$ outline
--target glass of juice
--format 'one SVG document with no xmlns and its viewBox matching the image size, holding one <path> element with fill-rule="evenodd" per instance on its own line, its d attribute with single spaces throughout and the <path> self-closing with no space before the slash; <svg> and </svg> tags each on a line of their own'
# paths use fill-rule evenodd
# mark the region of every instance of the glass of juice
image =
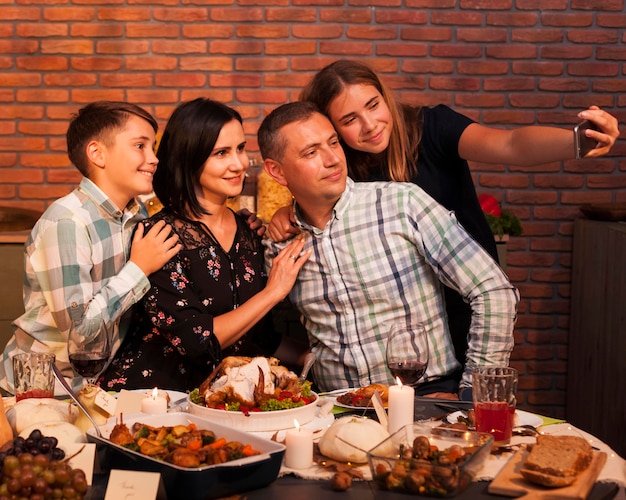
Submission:
<svg viewBox="0 0 626 500">
<path fill-rule="evenodd" d="M 497 444 L 505 444 L 511 440 L 516 404 L 516 394 L 518 378 L 518 373 L 516 369 L 508 367 L 481 367 L 474 369 L 472 376 L 472 388 L 476 428 L 477 432 L 486 432 L 492 434 Z"/>
<path fill-rule="evenodd" d="M 55 355 L 51 353 L 28 352 L 26 353 L 20 353 L 13 356 L 13 373 L 16 401 L 29 398 L 50 398 L 54 397 L 55 380 L 52 366 L 55 361 Z"/>
</svg>

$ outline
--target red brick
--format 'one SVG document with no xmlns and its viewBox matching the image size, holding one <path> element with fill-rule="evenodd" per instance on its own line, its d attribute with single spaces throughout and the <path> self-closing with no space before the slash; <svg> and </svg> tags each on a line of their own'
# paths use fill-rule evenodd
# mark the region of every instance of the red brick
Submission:
<svg viewBox="0 0 626 500">
<path fill-rule="evenodd" d="M 593 25 L 593 18 L 592 14 L 588 14 L 574 13 L 570 14 L 547 12 L 543 12 L 541 15 L 541 24 L 545 26 L 568 27 L 588 27 Z"/>
<path fill-rule="evenodd" d="M 377 44 L 376 45 L 376 55 L 399 57 L 422 57 L 427 55 L 427 45 L 415 43 L 388 43 L 382 42 Z"/>
<path fill-rule="evenodd" d="M 40 19 L 40 9 L 35 7 L 2 7 L 0 10 L 0 20 L 5 21 L 35 21 Z"/>
<path fill-rule="evenodd" d="M 50 21 L 69 21 L 73 22 L 88 21 L 93 21 L 96 17 L 96 10 L 91 7 L 81 7 L 77 6 L 67 7 L 55 6 L 43 9 L 43 19 Z"/>
<path fill-rule="evenodd" d="M 170 71 L 175 70 L 178 66 L 179 59 L 175 57 L 159 56 L 142 56 L 138 57 L 134 56 L 129 56 L 124 58 L 126 69 L 131 70 L 149 70 Z M 181 57 L 180 60 L 181 64 L 179 69 L 183 70 L 188 69 L 183 67 L 184 62 L 192 58 Z M 203 69 L 207 70 L 208 69 L 205 65 Z"/>
<path fill-rule="evenodd" d="M 338 25 L 336 26 L 327 26 L 329 25 L 320 26 L 296 25 L 291 28 L 292 33 L 295 38 L 329 39 L 335 39 L 340 37 L 343 32 L 343 27 Z"/>
<path fill-rule="evenodd" d="M 205 57 L 185 56 L 180 58 L 179 57 L 180 65 L 180 69 L 184 71 L 204 71 L 208 72 L 217 71 L 223 72 L 224 71 L 233 71 L 233 60 L 229 57 L 210 56 Z M 175 69 L 176 58 L 174 59 L 173 61 Z"/>
<path fill-rule="evenodd" d="M 563 96 L 562 103 L 565 108 L 585 109 L 592 105 L 596 105 L 600 107 L 609 108 L 615 106 L 615 96 L 611 95 L 567 95 Z"/>
<path fill-rule="evenodd" d="M 402 65 L 401 69 L 408 73 L 419 73 L 448 74 L 453 72 L 455 63 L 453 61 L 445 60 L 426 59 L 428 60 L 405 61 Z"/>
<path fill-rule="evenodd" d="M 212 87 L 260 87 L 261 81 L 261 75 L 257 74 L 244 74 L 236 73 L 238 74 L 220 75 L 211 75 L 209 78 L 209 85 Z"/>
<path fill-rule="evenodd" d="M 16 166 L 17 162 L 17 154 L 13 153 L 0 153 L 0 168 L 4 169 L 4 168 Z"/>
<path fill-rule="evenodd" d="M 428 27 L 409 27 L 401 30 L 401 39 L 404 40 L 429 41 L 435 42 L 436 41 L 450 41 L 452 38 L 452 29 L 445 27 L 432 28 Z"/>
<path fill-rule="evenodd" d="M 151 86 L 155 84 L 154 78 L 149 74 L 141 74 L 116 72 L 117 73 L 103 73 L 99 75 L 99 82 L 102 87 L 137 88 L 143 88 Z M 181 82 L 187 75 L 179 76 Z"/>
<path fill-rule="evenodd" d="M 29 87 L 38 86 L 42 83 L 41 74 L 25 73 L 4 73 L 0 82 L 0 86 L 11 87 Z"/>
<path fill-rule="evenodd" d="M 595 12 L 600 11 L 615 11 L 622 12 L 624 7 L 623 0 L 598 0 L 594 1 L 584 0 L 572 0 L 571 5 L 571 9 L 591 10 Z"/>
<path fill-rule="evenodd" d="M 490 78 L 484 82 L 484 90 L 489 91 L 513 91 L 532 90 L 535 85 L 534 79 L 530 78 L 512 77 L 508 77 L 506 78 Z"/>
<path fill-rule="evenodd" d="M 495 46 L 488 46 L 485 50 L 487 57 L 499 59 L 533 59 L 537 57 L 538 49 L 532 45 L 497 45 Z"/>
<path fill-rule="evenodd" d="M 568 74 L 576 76 L 585 75 L 592 76 L 596 78 L 602 76 L 614 77 L 618 75 L 620 71 L 620 65 L 616 63 L 615 64 L 611 63 L 579 62 L 574 63 L 569 63 L 567 66 L 567 70 Z"/>
<path fill-rule="evenodd" d="M 255 21 L 257 22 L 262 21 L 263 17 L 262 9 L 258 8 L 210 8 L 210 20 L 214 21 L 229 22 L 238 22 Z"/>
<path fill-rule="evenodd" d="M 503 29 L 493 28 L 459 28 L 457 31 L 457 40 L 461 42 L 483 42 L 481 43 L 507 42 L 507 31 Z"/>
<path fill-rule="evenodd" d="M 205 41 L 200 41 L 196 40 L 192 41 L 186 41 L 154 40 L 152 43 L 152 52 L 156 54 L 160 54 L 162 53 L 168 55 L 181 54 L 206 54 L 208 43 Z M 143 44 L 137 46 L 137 54 L 140 50 L 144 51 L 147 51 L 147 46 L 144 50 Z"/>
<path fill-rule="evenodd" d="M 478 91 L 480 87 L 480 82 L 478 78 L 440 77 L 432 76 L 429 81 L 429 88 L 436 90 L 445 90 Z"/>
<path fill-rule="evenodd" d="M 406 0 L 406 6 L 410 8 L 423 8 L 442 9 L 454 7 L 456 4 L 456 0 Z"/>
<path fill-rule="evenodd" d="M 516 8 L 522 10 L 564 10 L 568 8 L 569 0 L 516 0 Z"/>
<path fill-rule="evenodd" d="M 47 173 L 47 178 L 48 182 L 56 184 L 66 184 L 77 185 L 81 181 L 82 175 L 74 167 L 70 170 L 53 170 Z"/>
<path fill-rule="evenodd" d="M 552 62 L 536 62 L 516 61 L 512 63 L 513 73 L 518 74 L 526 74 L 547 76 L 548 75 L 554 76 L 563 74 L 564 66 L 562 63 Z"/>
<path fill-rule="evenodd" d="M 276 105 L 288 102 L 286 92 L 277 90 L 243 90 L 241 89 L 236 91 L 236 97 L 240 102 L 249 103 L 276 104 Z"/>
<path fill-rule="evenodd" d="M 199 97 L 207 97 L 223 103 L 232 103 L 234 93 L 232 89 L 213 89 L 191 90 L 186 90 L 182 89 L 180 93 L 180 101 L 192 100 Z M 178 102 L 174 99 L 170 101 L 178 105 Z"/>
<path fill-rule="evenodd" d="M 81 71 L 115 71 L 121 69 L 123 64 L 123 61 L 121 57 L 100 56 L 94 56 L 92 57 L 74 57 L 70 59 L 72 68 Z"/>
<path fill-rule="evenodd" d="M 172 25 L 152 23 L 150 24 L 144 24 L 126 25 L 125 30 L 127 38 L 176 38 L 180 36 L 180 28 L 176 25 Z"/>
<path fill-rule="evenodd" d="M 30 89 L 32 90 L 17 90 L 17 101 L 31 104 L 35 102 L 49 103 L 58 102 L 67 102 L 69 95 L 66 90 L 53 89 L 45 90 Z"/>
<path fill-rule="evenodd" d="M 257 41 L 252 42 L 236 41 L 211 41 L 209 44 L 209 54 L 242 54 L 248 56 L 252 54 L 259 54 L 262 52 L 263 44 Z"/>
<path fill-rule="evenodd" d="M 526 94 L 511 94 L 509 97 L 510 103 L 512 107 L 531 108 L 553 108 L 559 105 L 560 95 L 548 94 L 542 94 L 534 93 L 530 95 Z"/>
<path fill-rule="evenodd" d="M 426 12 L 417 10 L 394 10 L 390 9 L 388 10 L 377 10 L 375 14 L 375 22 L 378 24 L 426 24 L 428 20 L 428 15 Z"/>
<path fill-rule="evenodd" d="M 36 40 L 20 41 L 8 41 L 0 40 L 0 53 L 4 55 L 13 54 L 31 54 L 37 52 L 39 48 L 39 44 Z"/>
<path fill-rule="evenodd" d="M 567 34 L 567 39 L 572 42 L 577 43 L 611 44 L 617 43 L 619 39 L 617 33 L 605 30 L 597 30 L 586 29 L 582 30 L 569 30 Z"/>
<path fill-rule="evenodd" d="M 320 53 L 325 54 L 331 54 L 347 56 L 366 56 L 372 54 L 372 44 L 365 42 L 330 42 L 324 41 L 319 44 Z M 311 54 L 315 53 L 315 46 L 310 47 L 306 46 L 306 52 L 296 52 L 299 53 L 304 53 Z M 277 42 L 276 46 L 282 46 L 282 48 L 286 48 L 287 44 L 278 44 Z M 281 51 L 275 53 L 286 53 Z"/>
<path fill-rule="evenodd" d="M 37 185 L 21 184 L 18 189 L 19 197 L 27 199 L 57 199 L 69 193 L 73 188 L 73 186 L 51 185 Z"/>
<path fill-rule="evenodd" d="M 459 61 L 457 64 L 457 71 L 461 74 L 484 75 L 500 75 L 508 73 L 509 67 L 507 62 L 493 61 Z"/>
<path fill-rule="evenodd" d="M 201 23 L 203 24 L 183 25 L 182 30 L 182 34 L 184 38 L 205 38 L 210 37 L 211 39 L 218 38 L 231 38 L 235 32 L 234 26 L 228 25 L 213 24 Z"/>
<path fill-rule="evenodd" d="M 20 57 L 16 58 L 16 64 L 17 68 L 23 70 L 48 72 L 46 71 L 63 71 L 68 69 L 68 63 L 67 58 L 54 56 L 30 56 L 28 57 Z"/>
<path fill-rule="evenodd" d="M 94 53 L 94 42 L 89 40 L 43 40 L 41 43 L 41 54 L 81 54 L 85 55 Z"/>
<path fill-rule="evenodd" d="M 369 27 L 355 26 L 353 27 L 348 27 L 346 31 L 347 38 L 358 39 L 385 40 L 397 40 L 398 32 L 396 28 L 376 27 Z"/>
<path fill-rule="evenodd" d="M 438 44 L 430 48 L 430 55 L 433 57 L 468 58 L 479 58 L 482 54 L 482 48 L 478 45 L 465 44 L 461 45 L 453 44 Z"/>
<path fill-rule="evenodd" d="M 539 90 L 545 91 L 566 92 L 584 92 L 589 90 L 589 82 L 587 79 L 557 78 L 551 78 L 549 79 L 541 79 L 538 86 Z"/>
<path fill-rule="evenodd" d="M 119 8 L 116 7 L 110 8 L 102 6 L 98 10 L 98 19 L 106 21 L 134 22 L 141 21 L 149 21 L 151 18 L 151 13 L 149 8 L 144 8 L 130 7 L 126 6 Z"/>
<path fill-rule="evenodd" d="M 151 105 L 159 103 L 174 103 L 178 104 L 180 99 L 176 90 L 164 89 L 159 90 L 155 89 L 146 90 L 136 89 L 129 89 L 127 92 L 127 100 L 134 103 L 141 104 L 149 103 Z"/>
<path fill-rule="evenodd" d="M 28 38 L 31 37 L 37 38 L 56 37 L 65 37 L 68 33 L 68 26 L 63 24 L 55 23 L 25 23 L 17 25 L 16 30 L 16 34 L 20 37 Z"/>
<path fill-rule="evenodd" d="M 626 14 L 607 14 L 597 13 L 596 16 L 596 22 L 597 26 L 608 28 L 626 28 Z"/>
<path fill-rule="evenodd" d="M 496 26 L 536 26 L 538 19 L 538 15 L 535 13 L 519 13 L 489 12 L 486 16 L 486 24 Z"/>
<path fill-rule="evenodd" d="M 72 99 L 74 103 L 84 104 L 98 100 L 112 100 L 121 101 L 125 100 L 125 91 L 122 89 L 98 89 L 94 90 L 88 89 L 72 89 Z"/>
<path fill-rule="evenodd" d="M 313 23 L 317 21 L 317 10 L 313 8 L 291 8 L 287 9 L 283 8 L 270 8 L 265 9 L 265 19 L 269 22 L 290 22 L 297 23 L 304 22 Z"/>
<path fill-rule="evenodd" d="M 30 180 L 25 180 L 21 182 L 39 183 L 43 182 L 43 172 L 46 172 L 46 177 L 49 178 L 49 173 L 48 168 L 56 169 L 57 168 L 70 166 L 70 162 L 66 154 L 29 154 L 24 153 L 20 155 L 20 166 L 25 167 L 29 167 L 28 174 Z M 61 131 L 63 135 L 67 129 L 67 123 L 64 123 Z M 45 170 L 36 170 L 36 168 L 42 168 Z"/>
<path fill-rule="evenodd" d="M 288 38 L 290 29 L 288 25 L 261 25 L 248 24 L 237 26 L 235 35 L 240 38 L 256 38 L 265 39 Z"/>
<path fill-rule="evenodd" d="M 66 72 L 60 74 L 56 73 L 52 74 L 45 74 L 44 81 L 45 85 L 51 87 L 68 87 L 91 86 L 97 83 L 97 76 L 94 74 L 85 74 L 65 73 Z"/>
<path fill-rule="evenodd" d="M 464 11 L 433 11 L 430 17 L 430 22 L 434 25 L 473 26 L 483 25 L 484 17 L 482 13 L 475 13 Z"/>
<path fill-rule="evenodd" d="M 240 71 L 284 71 L 289 68 L 288 59 L 284 57 L 266 58 L 261 59 L 257 58 L 246 58 L 240 57 L 235 62 L 235 70 Z"/>
<path fill-rule="evenodd" d="M 371 9 L 359 9 L 355 8 L 347 9 L 330 9 L 324 8 L 320 10 L 319 15 L 321 22 L 328 23 L 342 23 L 346 24 L 357 23 L 370 23 L 372 19 Z"/>
<path fill-rule="evenodd" d="M 514 42 L 539 43 L 553 43 L 562 42 L 564 37 L 562 30 L 550 29 L 514 29 L 511 36 L 511 41 Z"/>
<path fill-rule="evenodd" d="M 205 8 L 183 7 L 177 6 L 174 8 L 156 8 L 152 9 L 152 14 L 155 20 L 166 23 L 181 22 L 200 22 L 208 20 L 208 14 L 209 10 Z"/>
</svg>

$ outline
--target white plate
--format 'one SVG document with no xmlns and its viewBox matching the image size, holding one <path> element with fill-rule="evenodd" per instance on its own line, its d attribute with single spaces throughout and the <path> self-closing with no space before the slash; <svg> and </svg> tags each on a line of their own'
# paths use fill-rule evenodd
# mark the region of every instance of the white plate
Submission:
<svg viewBox="0 0 626 500">
<path fill-rule="evenodd" d="M 365 406 L 367 407 L 360 406 L 356 406 L 348 405 L 341 403 L 337 400 L 337 397 L 352 391 L 358 390 L 358 388 L 351 388 L 347 389 L 341 389 L 328 392 L 320 396 L 331 399 L 336 406 L 347 409 L 368 411 L 370 410 L 374 410 L 374 406 Z"/>
<path fill-rule="evenodd" d="M 543 425 L 543 419 L 537 415 L 521 410 L 516 410 L 516 415 L 515 426 L 530 425 L 536 427 Z M 466 417 L 468 413 L 461 411 L 457 411 L 447 415 L 446 420 L 450 423 L 458 423 L 458 416 Z"/>
</svg>

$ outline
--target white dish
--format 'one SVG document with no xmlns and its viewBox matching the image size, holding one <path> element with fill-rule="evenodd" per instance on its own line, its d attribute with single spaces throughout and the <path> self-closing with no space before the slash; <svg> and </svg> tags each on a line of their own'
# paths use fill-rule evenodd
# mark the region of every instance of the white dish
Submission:
<svg viewBox="0 0 626 500">
<path fill-rule="evenodd" d="M 259 431 L 277 431 L 294 427 L 294 419 L 301 425 L 308 424 L 316 417 L 320 398 L 314 393 L 316 397 L 316 401 L 304 406 L 282 410 L 263 412 L 250 412 L 247 416 L 239 411 L 231 411 L 209 408 L 193 403 L 188 398 L 188 412 L 214 422 L 224 425 L 236 428 L 242 431 L 252 432 Z"/>
<path fill-rule="evenodd" d="M 515 426 L 530 425 L 536 427 L 543 425 L 543 419 L 537 415 L 521 410 L 516 410 Z M 447 415 L 446 420 L 450 423 L 458 423 L 458 417 L 466 417 L 468 413 L 461 411 L 457 411 Z"/>
<path fill-rule="evenodd" d="M 337 397 L 345 394 L 349 392 L 358 390 L 358 388 L 350 388 L 346 389 L 341 389 L 332 391 L 324 394 L 322 397 L 331 398 L 335 406 L 347 409 L 368 411 L 370 410 L 374 410 L 373 404 L 372 406 L 356 406 L 344 404 L 338 401 Z M 387 407 L 386 403 L 384 407 Z"/>
</svg>

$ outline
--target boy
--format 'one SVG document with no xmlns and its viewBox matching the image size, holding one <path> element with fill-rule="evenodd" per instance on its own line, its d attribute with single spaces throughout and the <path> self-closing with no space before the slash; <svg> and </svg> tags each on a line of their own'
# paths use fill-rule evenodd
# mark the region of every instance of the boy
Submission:
<svg viewBox="0 0 626 500">
<path fill-rule="evenodd" d="M 75 376 L 68 362 L 67 339 L 71 323 L 86 318 L 101 317 L 108 326 L 113 355 L 119 346 L 127 328 L 128 310 L 143 296 L 150 286 L 147 276 L 161 267 L 179 251 L 178 236 L 170 234 L 170 228 L 160 223 L 144 235 L 141 224 L 133 236 L 137 222 L 147 215 L 145 208 L 134 197 L 152 192 L 152 178 L 158 163 L 154 151 L 157 122 L 150 114 L 134 104 L 102 101 L 90 104 L 80 110 L 70 123 L 67 133 L 68 157 L 84 177 L 79 186 L 71 193 L 53 203 L 35 225 L 25 245 L 24 314 L 14 321 L 15 332 L 5 347 L 0 370 L 0 387 L 13 392 L 12 356 L 19 352 L 38 351 L 51 352 L 56 355 L 56 364 L 76 390 L 86 382 L 82 377 Z"/>
</svg>

